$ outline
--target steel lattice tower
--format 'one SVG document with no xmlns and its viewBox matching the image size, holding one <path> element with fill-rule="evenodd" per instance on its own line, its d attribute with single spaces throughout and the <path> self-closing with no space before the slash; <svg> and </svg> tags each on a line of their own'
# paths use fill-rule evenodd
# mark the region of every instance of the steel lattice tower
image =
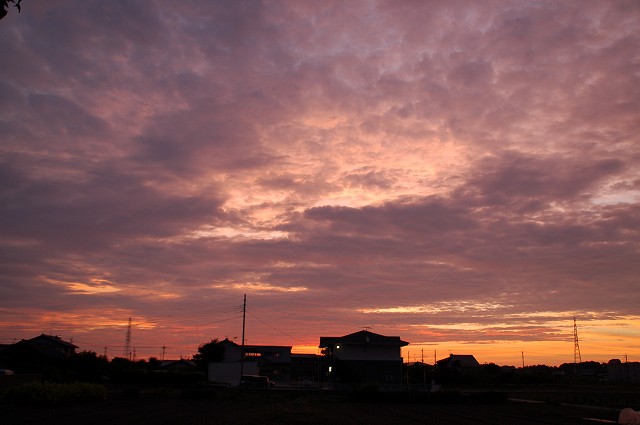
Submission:
<svg viewBox="0 0 640 425">
<path fill-rule="evenodd" d="M 574 364 L 581 363 L 581 357 L 579 344 L 578 333 L 576 319 L 574 316 Z"/>
<path fill-rule="evenodd" d="M 132 356 L 131 343 L 131 323 L 132 321 L 131 316 L 128 320 L 128 324 L 123 354 L 124 359 L 125 358 L 131 360 Z"/>
</svg>

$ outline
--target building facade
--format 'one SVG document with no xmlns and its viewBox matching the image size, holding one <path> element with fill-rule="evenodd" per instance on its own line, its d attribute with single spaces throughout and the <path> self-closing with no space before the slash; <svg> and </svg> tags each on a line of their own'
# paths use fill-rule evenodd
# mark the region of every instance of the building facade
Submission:
<svg viewBox="0 0 640 425">
<path fill-rule="evenodd" d="M 401 347 L 408 345 L 409 343 L 401 340 L 399 336 L 386 336 L 364 330 L 339 337 L 321 337 L 319 346 L 322 350 L 323 356 L 321 367 L 321 375 L 325 382 L 340 385 L 370 384 L 382 388 L 392 389 L 397 387 L 399 389 L 402 383 L 402 366 Z"/>
<path fill-rule="evenodd" d="M 213 382 L 223 383 L 233 386 L 239 385 L 241 375 L 257 375 L 266 376 L 275 383 L 285 383 L 290 381 L 291 355 L 291 346 L 275 346 L 245 345 L 243 354 L 243 347 L 228 339 L 219 342 L 224 348 L 224 357 L 222 362 L 209 363 L 208 379 Z"/>
</svg>

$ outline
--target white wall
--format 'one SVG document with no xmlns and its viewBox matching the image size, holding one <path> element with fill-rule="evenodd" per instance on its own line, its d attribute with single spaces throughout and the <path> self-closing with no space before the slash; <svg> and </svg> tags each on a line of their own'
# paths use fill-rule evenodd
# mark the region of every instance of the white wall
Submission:
<svg viewBox="0 0 640 425">
<path fill-rule="evenodd" d="M 225 383 L 233 387 L 240 385 L 240 372 L 241 366 L 240 362 L 229 363 L 229 362 L 220 363 L 216 362 L 217 363 L 209 363 L 208 374 L 208 378 L 209 382 L 221 383 Z M 256 362 L 244 362 L 243 369 L 243 375 L 259 375 L 259 368 Z"/>
</svg>

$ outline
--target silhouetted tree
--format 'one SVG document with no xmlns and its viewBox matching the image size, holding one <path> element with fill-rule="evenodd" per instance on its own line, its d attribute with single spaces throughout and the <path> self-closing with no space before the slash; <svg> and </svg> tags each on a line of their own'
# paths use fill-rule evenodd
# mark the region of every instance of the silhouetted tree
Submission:
<svg viewBox="0 0 640 425">
<path fill-rule="evenodd" d="M 160 364 L 159 359 L 158 361 L 157 357 L 149 357 L 148 364 L 149 371 L 150 370 L 155 370 L 159 368 Z"/>
<path fill-rule="evenodd" d="M 559 370 L 557 368 L 545 365 L 531 365 L 520 369 L 520 383 L 534 383 L 536 384 L 549 383 L 553 382 L 554 378 L 554 373 Z"/>
<path fill-rule="evenodd" d="M 1 0 L 2 2 L 2 10 L 0 10 L 0 20 L 6 16 L 8 12 L 9 4 L 9 3 L 13 3 L 14 7 L 17 8 L 17 9 L 20 14 L 21 8 L 20 4 L 22 0 Z"/>
<path fill-rule="evenodd" d="M 494 363 L 486 363 L 488 364 L 481 365 L 478 371 L 478 382 L 487 384 L 488 383 L 493 383 L 500 382 L 502 378 L 502 371 L 500 366 Z"/>
<path fill-rule="evenodd" d="M 193 359 L 197 364 L 200 369 L 206 372 L 208 368 L 208 364 L 211 362 L 219 362 L 223 361 L 224 357 L 224 347 L 217 338 L 215 338 L 209 342 L 201 345 L 198 348 L 198 352 L 193 357 Z"/>
<path fill-rule="evenodd" d="M 94 351 L 82 351 L 69 357 L 67 361 L 67 372 L 69 376 L 69 379 L 76 380 L 94 382 L 98 382 L 108 373 L 109 363 L 105 357 L 99 356 Z"/>
</svg>

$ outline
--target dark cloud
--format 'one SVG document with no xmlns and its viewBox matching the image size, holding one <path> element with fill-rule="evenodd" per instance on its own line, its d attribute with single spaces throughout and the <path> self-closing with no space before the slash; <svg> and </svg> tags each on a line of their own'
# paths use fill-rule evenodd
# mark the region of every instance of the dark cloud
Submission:
<svg viewBox="0 0 640 425">
<path fill-rule="evenodd" d="M 29 112 L 34 119 L 33 126 L 45 129 L 47 140 L 52 143 L 63 141 L 70 136 L 88 138 L 92 136 L 98 136 L 102 135 L 107 127 L 107 123 L 92 115 L 75 103 L 61 97 L 52 95 L 43 95 L 33 94 L 28 97 L 28 107 Z"/>
<path fill-rule="evenodd" d="M 550 157 L 526 156 L 507 152 L 503 156 L 482 158 L 477 161 L 478 167 L 464 190 L 476 189 L 483 202 L 492 205 L 520 204 L 524 202 L 528 206 L 541 207 L 552 202 L 569 202 L 577 200 L 582 196 L 587 198 L 593 195 L 591 191 L 601 186 L 611 177 L 622 173 L 625 167 L 624 160 L 616 158 L 592 160 L 581 158 L 577 160 L 571 157 L 564 158 L 556 156 Z"/>
<path fill-rule="evenodd" d="M 89 170 L 64 170 L 69 174 L 56 176 L 54 167 L 53 173 L 35 177 L 22 173 L 20 164 L 31 159 L 18 158 L 13 162 L 6 161 L 2 168 L 4 176 L 9 184 L 2 193 L 2 226 L 7 236 L 37 240 L 50 248 L 74 250 L 101 249 L 122 238 L 134 238 L 142 236 L 165 237 L 179 234 L 196 222 L 209 221 L 218 215 L 222 201 L 214 193 L 205 196 L 162 194 L 162 188 L 154 189 L 147 186 L 144 177 L 108 165 Z"/>
<path fill-rule="evenodd" d="M 393 175 L 389 175 L 386 173 L 381 172 L 374 169 L 369 169 L 365 168 L 359 172 L 348 175 L 344 179 L 347 185 L 351 186 L 375 189 L 376 188 L 391 188 L 397 180 Z"/>
</svg>

